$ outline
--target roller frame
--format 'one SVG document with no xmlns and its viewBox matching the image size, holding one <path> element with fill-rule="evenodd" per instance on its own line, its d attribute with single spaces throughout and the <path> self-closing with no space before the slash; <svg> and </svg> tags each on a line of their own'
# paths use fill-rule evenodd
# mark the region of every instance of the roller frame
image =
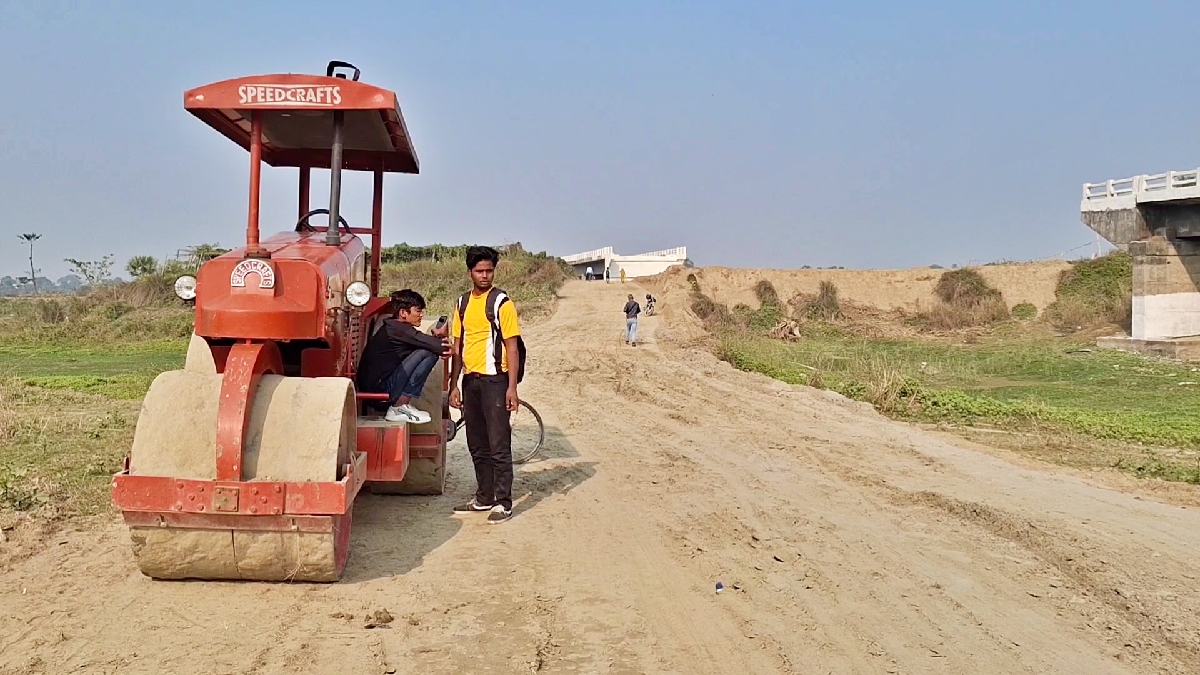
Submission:
<svg viewBox="0 0 1200 675">
<path fill-rule="evenodd" d="M 146 513 L 172 516 L 176 519 L 193 514 L 206 517 L 202 522 L 212 522 L 211 517 L 236 518 L 235 523 L 270 522 L 272 516 L 342 515 L 348 512 L 367 478 L 367 453 L 356 452 L 353 461 L 344 466 L 344 477 L 336 482 L 212 481 L 129 474 L 128 459 L 124 471 L 115 475 L 112 483 L 114 503 L 122 510 L 128 522 L 130 513 Z M 279 527 L 256 525 L 245 529 L 265 530 L 290 530 L 291 526 Z M 230 529 L 240 529 L 235 526 L 226 526 Z"/>
<path fill-rule="evenodd" d="M 350 509 L 367 476 L 367 453 L 356 452 L 352 460 L 341 468 L 342 478 L 336 482 L 242 481 L 241 474 L 247 419 L 262 374 L 283 372 L 279 349 L 273 342 L 234 344 L 224 359 L 218 417 L 216 457 L 218 479 L 213 481 L 130 474 L 128 458 L 122 472 L 115 475 L 112 484 L 114 502 L 130 526 L 147 526 L 250 531 L 298 531 L 298 515 L 306 525 L 302 531 L 337 532 L 348 537 Z"/>
</svg>

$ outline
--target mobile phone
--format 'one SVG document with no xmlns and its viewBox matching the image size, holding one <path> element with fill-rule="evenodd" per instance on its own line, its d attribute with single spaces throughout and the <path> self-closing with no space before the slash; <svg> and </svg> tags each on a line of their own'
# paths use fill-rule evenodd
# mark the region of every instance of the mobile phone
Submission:
<svg viewBox="0 0 1200 675">
<path fill-rule="evenodd" d="M 446 325 L 448 321 L 448 317 L 445 315 L 441 315 L 431 330 L 436 331 L 442 329 Z"/>
</svg>

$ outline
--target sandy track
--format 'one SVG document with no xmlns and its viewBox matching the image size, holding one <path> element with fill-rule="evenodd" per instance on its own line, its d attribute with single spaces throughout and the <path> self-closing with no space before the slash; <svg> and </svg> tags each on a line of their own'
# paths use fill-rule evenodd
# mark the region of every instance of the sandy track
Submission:
<svg viewBox="0 0 1200 675">
<path fill-rule="evenodd" d="M 352 557 L 345 581 L 336 585 L 151 582 L 135 571 L 124 529 L 115 519 L 100 529 L 63 535 L 0 577 L 0 673 L 460 673 L 1200 673 L 1200 514 L 1087 484 L 1079 479 L 1015 466 L 885 419 L 859 403 L 732 370 L 707 354 L 654 344 L 659 321 L 686 322 L 666 298 L 665 315 L 642 321 L 649 344 L 633 349 L 621 345 L 619 308 L 629 285 L 568 284 L 556 315 L 531 332 L 533 364 L 523 395 L 542 410 L 553 436 L 547 459 L 523 468 L 517 478 L 517 517 L 500 527 L 447 513 L 473 487 L 463 448 L 456 448 L 449 494 L 436 498 L 365 497 L 356 507 Z M 365 612 L 384 607 L 397 618 L 384 629 L 363 629 Z"/>
</svg>

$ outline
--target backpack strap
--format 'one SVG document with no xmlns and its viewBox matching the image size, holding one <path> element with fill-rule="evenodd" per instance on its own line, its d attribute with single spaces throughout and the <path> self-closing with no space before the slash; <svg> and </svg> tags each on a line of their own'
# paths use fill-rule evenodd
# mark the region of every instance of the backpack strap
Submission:
<svg viewBox="0 0 1200 675">
<path fill-rule="evenodd" d="M 461 359 L 465 337 L 465 314 L 470 295 L 469 292 L 460 296 L 457 306 L 459 325 L 460 330 L 458 338 L 457 351 Z"/>
<path fill-rule="evenodd" d="M 485 312 L 492 329 L 493 339 L 493 358 L 497 375 L 503 372 L 504 359 L 504 350 L 503 335 L 498 316 L 500 306 L 509 301 L 508 293 L 494 286 L 489 292 L 485 306 Z"/>
</svg>

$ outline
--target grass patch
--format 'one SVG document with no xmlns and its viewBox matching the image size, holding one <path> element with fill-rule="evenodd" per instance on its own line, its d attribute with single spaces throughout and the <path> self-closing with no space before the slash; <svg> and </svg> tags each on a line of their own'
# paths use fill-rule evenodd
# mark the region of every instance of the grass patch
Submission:
<svg viewBox="0 0 1200 675">
<path fill-rule="evenodd" d="M 1038 312 L 1036 306 L 1031 303 L 1025 302 L 1014 306 L 1011 311 L 1012 318 L 1017 320 L 1026 321 L 1036 319 Z"/>
<path fill-rule="evenodd" d="M 1200 484 L 1200 383 L 1200 374 L 1188 366 L 1116 352 L 1091 351 L 1076 343 L 1050 340 L 993 339 L 978 345 L 935 344 L 927 341 L 871 339 L 850 335 L 834 327 L 805 325 L 802 340 L 786 342 L 747 332 L 728 332 L 720 338 L 720 356 L 740 369 L 762 373 L 793 384 L 818 384 L 856 399 L 870 402 L 888 415 L 909 420 L 1038 432 L 1083 452 L 1096 438 L 1117 443 L 1124 451 L 1105 454 L 1105 464 L 1139 475 Z"/>
<path fill-rule="evenodd" d="M 154 340 L 124 344 L 100 344 L 89 346 L 53 344 L 34 345 L 21 343 L 9 345 L 0 340 L 0 376 L 41 378 L 62 376 L 114 378 L 151 378 L 162 371 L 182 367 L 188 343 L 185 339 Z"/>
<path fill-rule="evenodd" d="M 109 484 L 112 474 L 119 470 L 132 439 L 138 407 L 135 401 L 114 399 L 67 389 L 51 389 L 32 386 L 16 378 L 0 379 L 0 509 L 19 510 L 38 510 L 41 515 L 51 518 L 96 514 L 109 508 Z"/>
<path fill-rule="evenodd" d="M 131 444 L 140 401 L 154 377 L 163 370 L 181 368 L 187 343 L 181 339 L 123 343 L 102 343 L 86 346 L 0 344 L 0 510 L 32 510 L 50 519 L 96 514 L 109 508 L 109 479 L 120 468 Z"/>
</svg>

